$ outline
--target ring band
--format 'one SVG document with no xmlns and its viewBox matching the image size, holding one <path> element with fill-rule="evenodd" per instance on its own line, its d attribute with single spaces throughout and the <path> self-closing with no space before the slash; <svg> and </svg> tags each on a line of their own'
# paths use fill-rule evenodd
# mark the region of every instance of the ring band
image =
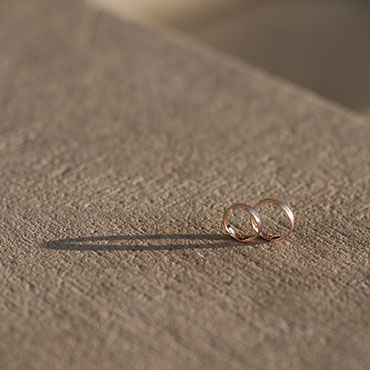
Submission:
<svg viewBox="0 0 370 370">
<path fill-rule="evenodd" d="M 266 233 L 262 231 L 262 228 L 258 227 L 259 225 L 255 223 L 254 217 L 250 217 L 250 221 L 254 231 L 263 238 L 270 241 L 276 242 L 284 239 L 288 237 L 292 231 L 294 227 L 295 218 L 293 213 L 289 206 L 279 200 L 270 198 L 266 198 L 259 201 L 255 204 L 254 209 L 263 204 L 272 204 L 276 205 L 282 209 L 288 217 L 290 224 L 289 231 L 281 236 L 274 236 Z"/>
<path fill-rule="evenodd" d="M 249 242 L 255 240 L 260 234 L 262 230 L 262 222 L 260 217 L 257 211 L 253 208 L 245 204 L 239 203 L 232 205 L 225 210 L 223 217 L 223 223 L 224 227 L 231 237 L 241 242 Z M 256 234 L 252 236 L 242 235 L 244 234 L 238 234 L 230 224 L 228 214 L 233 209 L 241 209 L 245 211 L 250 214 L 251 222 L 252 227 Z"/>
</svg>

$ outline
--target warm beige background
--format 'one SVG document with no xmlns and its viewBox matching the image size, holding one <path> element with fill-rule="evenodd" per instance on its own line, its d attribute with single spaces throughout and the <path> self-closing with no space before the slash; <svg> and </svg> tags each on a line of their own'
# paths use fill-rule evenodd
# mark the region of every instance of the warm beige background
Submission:
<svg viewBox="0 0 370 370">
<path fill-rule="evenodd" d="M 368 369 L 370 365 L 369 183 L 370 177 L 370 126 L 352 113 L 253 68 L 180 39 L 111 17 L 77 1 L 7 1 L 0 2 L 0 51 L 0 185 L 0 369 L 310 369 Z M 235 201 L 254 202 L 263 196 L 275 196 L 289 202 L 298 217 L 295 231 L 289 239 L 277 244 L 260 243 L 245 246 L 223 236 L 220 224 L 224 207 Z"/>
<path fill-rule="evenodd" d="M 321 95 L 370 117 L 370 2 L 366 0 L 233 0 L 86 0 L 116 15 L 126 17 L 146 23 L 154 22 L 189 35 L 194 38 L 264 69 L 299 85 L 307 87 Z"/>
</svg>

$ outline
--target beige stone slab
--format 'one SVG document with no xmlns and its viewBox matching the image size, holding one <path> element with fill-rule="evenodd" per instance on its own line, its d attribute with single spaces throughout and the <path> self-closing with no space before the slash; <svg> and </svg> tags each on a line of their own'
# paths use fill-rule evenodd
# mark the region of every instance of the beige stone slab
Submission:
<svg viewBox="0 0 370 370">
<path fill-rule="evenodd" d="M 4 1 L 0 5 L 0 218 L 0 369 L 21 369 L 369 369 L 370 360 L 369 187 L 370 173 L 370 126 L 347 110 L 214 52 L 106 15 L 80 2 Z M 252 203 L 268 195 L 288 201 L 297 215 L 296 229 L 290 238 L 277 244 L 261 243 L 242 245 L 223 235 L 221 221 L 224 208 L 236 200 Z"/>
</svg>

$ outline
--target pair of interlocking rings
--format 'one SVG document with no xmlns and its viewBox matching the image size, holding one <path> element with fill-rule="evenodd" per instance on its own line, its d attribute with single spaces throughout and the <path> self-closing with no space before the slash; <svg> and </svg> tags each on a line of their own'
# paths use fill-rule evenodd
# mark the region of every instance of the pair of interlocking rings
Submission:
<svg viewBox="0 0 370 370">
<path fill-rule="evenodd" d="M 254 240 L 259 236 L 266 240 L 276 242 L 284 239 L 288 237 L 293 230 L 295 218 L 293 213 L 289 206 L 283 202 L 279 200 L 270 198 L 266 198 L 259 201 L 252 207 L 246 204 L 242 203 L 237 203 L 232 205 L 225 210 L 223 217 L 223 224 L 226 230 L 230 236 L 237 240 L 241 242 L 250 242 Z M 290 223 L 289 229 L 286 234 L 276 236 L 268 234 L 263 231 L 263 227 L 262 220 L 256 209 L 256 208 L 263 204 L 271 204 L 275 205 L 279 207 L 284 211 L 288 218 Z M 234 209 L 240 209 L 246 211 L 250 216 L 250 223 L 256 235 L 249 236 L 238 233 L 232 226 L 229 221 L 229 212 Z"/>
</svg>

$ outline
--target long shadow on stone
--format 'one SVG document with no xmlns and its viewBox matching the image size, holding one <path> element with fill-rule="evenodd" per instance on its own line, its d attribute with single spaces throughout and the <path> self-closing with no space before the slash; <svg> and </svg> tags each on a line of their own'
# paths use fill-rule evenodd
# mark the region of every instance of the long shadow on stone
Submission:
<svg viewBox="0 0 370 370">
<path fill-rule="evenodd" d="M 149 250 L 153 251 L 164 250 L 195 249 L 210 249 L 231 247 L 238 246 L 243 246 L 243 244 L 236 241 L 225 235 L 209 234 L 155 234 L 153 235 L 125 235 L 103 236 L 96 236 L 53 240 L 40 244 L 41 248 L 70 251 L 74 250 L 83 251 L 142 251 Z M 261 239 L 246 244 L 250 245 L 263 244 L 267 242 Z"/>
</svg>

